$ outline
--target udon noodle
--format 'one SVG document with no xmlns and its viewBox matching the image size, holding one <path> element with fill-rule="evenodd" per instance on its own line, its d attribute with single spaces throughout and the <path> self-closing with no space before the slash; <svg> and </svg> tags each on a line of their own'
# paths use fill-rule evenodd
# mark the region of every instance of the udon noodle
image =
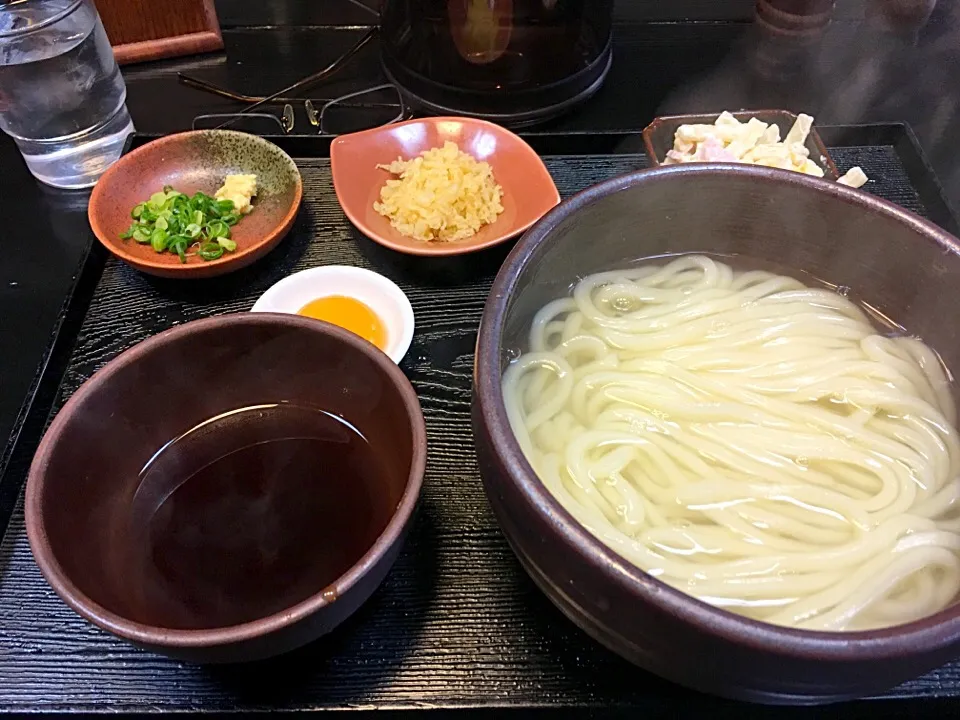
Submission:
<svg viewBox="0 0 960 720">
<path fill-rule="evenodd" d="M 593 274 L 577 283 L 571 296 L 550 302 L 533 318 L 528 350 L 507 368 L 502 383 L 509 419 L 525 455 L 553 496 L 596 537 L 647 573 L 706 602 L 766 622 L 815 630 L 860 630 L 900 624 L 932 614 L 953 602 L 960 589 L 960 453 L 950 381 L 936 353 L 918 339 L 879 333 L 859 306 L 837 292 L 764 271 L 737 271 L 708 257 L 689 255 L 666 263 Z"/>
</svg>

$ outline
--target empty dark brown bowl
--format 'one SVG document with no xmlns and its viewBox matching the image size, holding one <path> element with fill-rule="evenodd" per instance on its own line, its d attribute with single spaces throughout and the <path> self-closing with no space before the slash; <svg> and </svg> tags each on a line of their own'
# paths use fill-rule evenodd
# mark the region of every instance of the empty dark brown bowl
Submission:
<svg viewBox="0 0 960 720">
<path fill-rule="evenodd" d="M 474 429 L 486 492 L 502 529 L 527 571 L 556 605 L 591 636 L 640 667 L 685 686 L 728 697 L 768 703 L 812 704 L 879 693 L 960 655 L 960 604 L 917 622 L 875 631 L 835 633 L 796 630 L 755 621 L 710 606 L 649 576 L 601 543 L 556 502 L 524 457 L 509 424 L 501 391 L 501 374 L 518 349 L 524 349 L 532 315 L 546 302 L 567 295 L 574 279 L 653 256 L 689 252 L 722 253 L 766 261 L 847 287 L 941 352 L 948 367 L 960 368 L 960 325 L 950 320 L 960 299 L 960 241 L 930 223 L 894 205 L 864 193 L 797 173 L 740 165 L 689 164 L 634 173 L 594 186 L 558 206 L 526 233 L 506 260 L 489 294 L 478 339 L 473 402 Z"/>
<path fill-rule="evenodd" d="M 205 278 L 225 274 L 249 265 L 273 249 L 287 234 L 294 223 L 302 198 L 302 180 L 295 162 L 275 144 L 258 136 L 231 130 L 196 130 L 169 135 L 150 142 L 124 155 L 97 182 L 89 202 L 88 219 L 96 237 L 110 253 L 145 273 L 162 277 L 185 278 Z M 131 224 L 131 209 L 168 185 L 190 196 L 199 190 L 213 196 L 228 174 L 257 174 L 257 194 L 253 200 L 254 209 L 231 228 L 231 237 L 237 244 L 237 249 L 209 262 L 193 254 L 183 264 L 175 253 L 156 253 L 150 245 L 119 237 Z"/>
<path fill-rule="evenodd" d="M 425 427 L 416 394 L 405 376 L 386 355 L 351 333 L 325 323 L 292 315 L 247 313 L 200 320 L 166 331 L 121 354 L 84 384 L 58 413 L 41 443 L 30 470 L 24 503 L 30 547 L 44 576 L 65 602 L 87 620 L 140 646 L 192 662 L 236 662 L 267 657 L 298 647 L 332 630 L 359 607 L 381 583 L 400 550 L 418 498 L 426 455 Z M 208 577 L 188 578 L 192 594 L 170 598 L 178 606 L 176 621 L 144 621 L 143 598 L 147 587 L 122 559 L 142 542 L 135 510 L 141 471 L 162 446 L 199 423 L 236 409 L 279 402 L 292 402 L 338 415 L 363 435 L 383 470 L 380 488 L 391 504 L 375 512 L 370 508 L 374 492 L 329 510 L 338 530 L 364 527 L 366 546 L 355 545 L 355 556 L 339 558 L 343 572 L 321 587 L 294 581 L 287 568 L 311 568 L 339 550 L 336 534 L 316 552 L 289 540 L 273 541 L 288 530 L 262 533 L 263 526 L 277 527 L 284 516 L 278 508 L 296 508 L 298 526 L 311 533 L 321 518 L 308 512 L 333 494 L 332 472 L 325 463 L 316 469 L 316 484 L 293 484 L 289 473 L 257 478 L 255 484 L 228 494 L 220 481 L 206 497 L 186 494 L 200 528 L 212 512 L 231 519 L 250 516 L 249 508 L 257 508 L 257 526 L 216 531 L 229 540 L 224 569 L 209 567 Z M 293 597 L 289 605 L 234 625 L 216 621 L 219 614 L 247 599 L 246 591 L 256 591 L 257 602 L 276 603 L 278 597 Z M 263 537 L 264 544 L 254 546 L 258 565 L 247 575 L 232 563 Z M 256 423 L 230 425 L 228 436 L 244 437 Z M 268 571 L 277 570 L 269 587 L 253 587 Z M 170 555 L 154 555 L 169 578 Z M 208 534 L 192 546 L 202 558 Z M 198 593 L 196 587 L 220 589 L 221 595 Z M 219 585 L 221 573 L 240 586 Z M 202 607 L 205 620 L 193 621 Z"/>
<path fill-rule="evenodd" d="M 675 133 L 680 126 L 686 124 L 713 124 L 721 113 L 708 113 L 706 114 L 689 114 L 657 117 L 642 132 L 645 149 L 651 165 L 656 166 L 663 164 L 668 151 L 673 148 Z M 784 110 L 751 110 L 730 113 L 739 121 L 745 123 L 754 117 L 765 123 L 779 127 L 781 138 L 785 137 L 797 119 L 797 114 Z M 824 177 L 833 181 L 840 177 L 838 169 L 814 126 L 807 137 L 805 144 L 810 158 L 824 170 Z"/>
</svg>

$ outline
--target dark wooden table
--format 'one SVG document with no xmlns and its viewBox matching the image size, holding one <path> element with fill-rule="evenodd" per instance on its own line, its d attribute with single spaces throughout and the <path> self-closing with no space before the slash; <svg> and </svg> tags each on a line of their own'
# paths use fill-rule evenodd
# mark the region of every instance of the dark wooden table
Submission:
<svg viewBox="0 0 960 720">
<path fill-rule="evenodd" d="M 960 3 L 941 1 L 928 22 L 918 29 L 898 30 L 864 19 L 865 0 L 838 0 L 835 18 L 810 66 L 789 79 L 765 80 L 753 71 L 757 49 L 752 0 L 680 0 L 670 3 L 636 0 L 618 0 L 614 66 L 603 90 L 581 110 L 537 130 L 542 132 L 587 133 L 641 130 L 657 113 L 741 107 L 784 107 L 810 113 L 823 123 L 910 122 L 955 207 L 960 206 Z M 20 158 L 7 136 L 0 136 L 0 323 L 0 517 L 6 517 L 20 490 L 19 482 L 3 482 L 14 442 L 3 443 L 15 427 L 20 435 L 20 457 L 28 455 L 43 428 L 36 421 L 21 427 L 18 419 L 26 416 L 25 398 L 40 379 L 47 348 L 59 329 L 69 333 L 81 319 L 61 312 L 75 284 L 86 282 L 79 272 L 92 240 L 86 221 L 86 194 L 51 191 L 6 169 L 20 166 Z M 181 70 L 249 94 L 268 94 L 331 62 L 375 22 L 373 15 L 344 0 L 217 0 L 225 43 L 224 53 L 126 68 L 128 104 L 139 132 L 162 134 L 190 128 L 196 114 L 236 110 L 238 105 L 177 83 L 176 71 Z M 331 97 L 376 84 L 381 78 L 376 46 L 370 46 L 334 82 L 313 91 L 313 98 Z M 299 106 L 294 133 L 316 133 Z M 57 376 L 66 358 L 50 355 L 48 373 Z M 48 405 L 51 399 L 40 396 L 34 402 Z"/>
</svg>

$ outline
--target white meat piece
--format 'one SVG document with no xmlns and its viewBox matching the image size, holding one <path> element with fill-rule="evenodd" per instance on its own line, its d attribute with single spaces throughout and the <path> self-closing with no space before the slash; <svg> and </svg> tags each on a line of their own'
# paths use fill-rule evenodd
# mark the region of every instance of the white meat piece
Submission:
<svg viewBox="0 0 960 720">
<path fill-rule="evenodd" d="M 862 169 L 858 166 L 854 166 L 836 181 L 840 184 L 843 184 L 853 188 L 861 188 L 868 180 L 868 178 Z"/>
</svg>

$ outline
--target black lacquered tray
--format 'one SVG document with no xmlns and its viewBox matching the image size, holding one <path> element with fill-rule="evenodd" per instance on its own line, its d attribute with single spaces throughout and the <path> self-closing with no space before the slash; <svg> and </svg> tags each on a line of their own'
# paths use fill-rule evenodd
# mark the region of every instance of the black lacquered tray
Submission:
<svg viewBox="0 0 960 720">
<path fill-rule="evenodd" d="M 278 710 L 430 710 L 437 715 L 584 717 L 818 717 L 960 717 L 960 660 L 879 697 L 824 709 L 772 709 L 716 700 L 685 690 L 636 669 L 594 643 L 550 605 L 522 571 L 498 529 L 484 497 L 473 448 L 469 411 L 474 339 L 490 284 L 509 247 L 457 259 L 410 258 L 385 250 L 362 237 L 343 216 L 333 192 L 325 139 L 281 138 L 275 140 L 296 158 L 304 180 L 304 205 L 291 235 L 261 263 L 224 278 L 198 282 L 166 281 L 144 276 L 93 248 L 27 422 L 4 478 L 5 493 L 19 492 L 42 424 L 89 376 L 118 353 L 157 332 L 192 319 L 246 310 L 271 283 L 298 269 L 327 263 L 367 266 L 394 279 L 410 295 L 418 328 L 403 368 L 418 391 L 427 421 L 429 452 L 421 509 L 406 546 L 384 585 L 353 618 L 327 638 L 285 657 L 247 666 L 195 668 L 140 651 L 79 619 L 46 585 L 30 556 L 19 502 L 11 512 L 0 547 L 0 711 L 137 712 L 194 712 L 208 714 Z M 867 189 L 957 231 L 936 181 L 905 126 L 877 126 L 865 128 L 827 128 L 822 132 L 841 171 L 859 164 L 873 180 Z M 586 185 L 647 165 L 636 136 L 540 136 L 532 137 L 565 197 Z"/>
</svg>

